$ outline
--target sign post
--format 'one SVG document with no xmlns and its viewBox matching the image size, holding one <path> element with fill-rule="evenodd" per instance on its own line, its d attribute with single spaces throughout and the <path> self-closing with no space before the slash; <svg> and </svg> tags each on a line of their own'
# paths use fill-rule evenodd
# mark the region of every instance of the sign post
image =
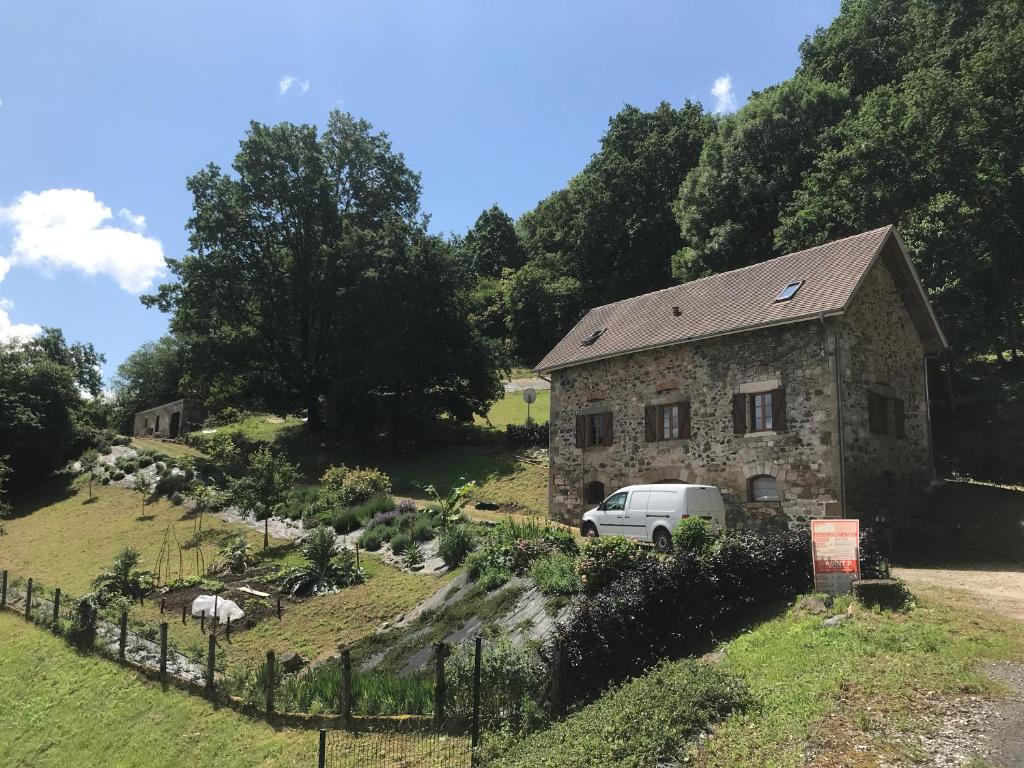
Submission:
<svg viewBox="0 0 1024 768">
<path fill-rule="evenodd" d="M 811 520 L 811 536 L 815 591 L 836 595 L 849 593 L 853 581 L 860 579 L 859 519 L 834 519 L 830 520 Z"/>
<path fill-rule="evenodd" d="M 522 393 L 523 398 L 527 405 L 527 416 L 526 423 L 531 424 L 530 409 L 530 405 L 536 400 L 537 394 L 535 388 L 525 388 Z"/>
</svg>

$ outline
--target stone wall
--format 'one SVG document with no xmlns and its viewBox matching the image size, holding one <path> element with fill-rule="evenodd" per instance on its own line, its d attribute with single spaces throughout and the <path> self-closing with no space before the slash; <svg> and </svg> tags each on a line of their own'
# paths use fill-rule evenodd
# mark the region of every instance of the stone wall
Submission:
<svg viewBox="0 0 1024 768">
<path fill-rule="evenodd" d="M 925 352 L 916 328 L 900 297 L 893 279 L 884 261 L 880 259 L 867 275 L 848 311 L 839 321 L 841 329 L 841 365 L 843 373 L 843 413 L 846 455 L 846 494 L 848 515 L 868 522 L 897 513 L 909 497 L 924 488 L 932 478 L 925 370 Z M 900 398 L 905 402 L 905 438 L 894 436 L 894 413 L 890 401 L 888 413 L 889 435 L 873 434 L 869 427 L 868 392 L 873 389 L 891 399 Z"/>
<path fill-rule="evenodd" d="M 751 527 L 806 523 L 812 517 L 840 515 L 833 335 L 823 322 L 811 321 L 641 352 L 556 371 L 552 373 L 549 500 L 552 517 L 576 525 L 586 508 L 585 489 L 592 482 L 603 483 L 606 494 L 627 484 L 666 481 L 707 483 L 718 486 L 725 496 L 730 524 Z M 786 390 L 787 415 L 785 431 L 733 434 L 733 393 L 771 390 L 780 386 Z M 688 439 L 645 442 L 645 406 L 687 400 L 691 402 L 692 436 Z M 610 447 L 576 448 L 575 427 L 578 413 L 613 412 L 614 439 Z M 756 475 L 774 475 L 782 501 L 750 503 L 748 482 Z"/>
<path fill-rule="evenodd" d="M 148 436 L 154 436 L 166 438 L 173 438 L 180 437 L 200 427 L 204 417 L 204 412 L 201 404 L 193 400 L 184 399 L 162 405 L 136 413 L 134 419 L 133 435 L 137 437 Z M 179 414 L 178 418 L 179 428 L 177 434 L 171 434 L 172 421 L 175 413 Z"/>
</svg>

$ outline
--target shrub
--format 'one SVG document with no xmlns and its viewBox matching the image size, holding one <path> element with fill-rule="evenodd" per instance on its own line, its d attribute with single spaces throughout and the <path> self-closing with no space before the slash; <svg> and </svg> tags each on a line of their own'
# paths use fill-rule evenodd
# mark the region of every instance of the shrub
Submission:
<svg viewBox="0 0 1024 768">
<path fill-rule="evenodd" d="M 542 702 L 548 677 L 544 662 L 531 647 L 514 645 L 508 639 L 488 640 L 481 658 L 481 686 L 484 691 L 501 692 L 501 719 L 514 730 L 519 731 L 539 725 Z M 448 688 L 448 711 L 455 717 L 469 717 L 473 709 L 473 687 L 475 663 L 473 643 L 466 643 L 454 649 L 445 663 L 445 675 Z"/>
<path fill-rule="evenodd" d="M 86 596 L 76 602 L 66 634 L 67 641 L 79 649 L 85 650 L 93 647 L 96 635 L 96 618 L 98 606 L 94 597 Z"/>
<path fill-rule="evenodd" d="M 359 546 L 368 551 L 374 552 L 380 549 L 385 540 L 384 530 L 381 526 L 376 528 L 364 530 L 359 539 Z"/>
<path fill-rule="evenodd" d="M 138 458 L 138 466 L 141 468 L 145 468 L 150 466 L 154 463 L 154 459 L 150 456 L 146 455 L 140 455 Z"/>
<path fill-rule="evenodd" d="M 207 417 L 204 422 L 204 426 L 208 428 L 214 428 L 242 421 L 252 415 L 251 412 L 233 407 L 229 406 L 216 413 Z"/>
<path fill-rule="evenodd" d="M 479 551 L 473 554 L 470 571 L 471 577 L 493 589 L 509 580 L 514 575 L 522 575 L 536 559 L 558 552 L 565 554 L 574 554 L 578 549 L 571 534 L 557 527 L 504 520 L 488 532 Z"/>
<path fill-rule="evenodd" d="M 170 499 L 174 505 L 179 506 L 183 504 L 184 498 L 181 492 L 176 491 L 171 494 Z"/>
<path fill-rule="evenodd" d="M 306 561 L 304 565 L 295 567 L 288 571 L 284 579 L 284 587 L 294 595 L 322 594 L 346 586 L 362 582 L 363 574 L 355 565 L 355 557 L 351 550 L 345 549 L 337 552 L 333 531 L 326 527 L 320 527 L 313 530 L 303 542 L 301 551 Z"/>
<path fill-rule="evenodd" d="M 401 532 L 391 537 L 390 544 L 392 552 L 396 555 L 401 555 L 414 544 L 412 537 L 409 533 Z"/>
<path fill-rule="evenodd" d="M 711 529 L 709 521 L 701 517 L 688 517 L 679 522 L 673 532 L 672 538 L 674 551 L 682 553 L 689 552 L 700 555 L 706 551 L 714 539 L 714 535 Z"/>
<path fill-rule="evenodd" d="M 468 525 L 462 524 L 456 524 L 449 527 L 447 531 L 442 534 L 439 541 L 438 548 L 439 554 L 449 568 L 454 568 L 461 564 L 473 549 L 475 545 L 474 537 Z"/>
<path fill-rule="evenodd" d="M 325 505 L 351 507 L 365 503 L 375 496 L 391 494 L 391 482 L 389 477 L 380 470 L 371 468 L 351 468 L 341 465 L 329 467 L 321 477 L 322 486 L 318 497 Z"/>
<path fill-rule="evenodd" d="M 403 564 L 410 569 L 414 566 L 422 564 L 425 560 L 425 556 L 421 545 L 417 543 L 412 543 L 405 551 L 403 557 Z"/>
<path fill-rule="evenodd" d="M 121 446 L 127 446 L 131 445 L 131 438 L 127 436 L 123 435 L 115 435 L 110 441 L 112 445 Z"/>
<path fill-rule="evenodd" d="M 347 534 L 361 527 L 363 522 L 354 509 L 341 509 L 333 511 L 320 514 L 318 518 L 323 524 L 331 526 L 337 534 Z"/>
<path fill-rule="evenodd" d="M 105 475 L 100 481 L 101 485 L 109 485 L 111 481 L 111 477 Z"/>
<path fill-rule="evenodd" d="M 540 424 L 532 422 L 528 424 L 507 424 L 506 429 L 506 443 L 511 446 L 534 446 L 547 447 L 549 443 L 549 423 Z"/>
<path fill-rule="evenodd" d="M 124 471 L 119 469 L 112 474 L 112 479 L 115 481 L 120 481 L 124 479 L 126 475 Z M 104 478 L 109 484 L 110 478 Z"/>
<path fill-rule="evenodd" d="M 414 542 L 425 542 L 434 538 L 434 531 L 431 519 L 429 513 L 416 515 L 410 530 L 410 534 Z"/>
<path fill-rule="evenodd" d="M 651 557 L 635 540 L 613 536 L 589 539 L 584 547 L 577 566 L 580 579 L 586 591 L 592 594 L 600 590 L 625 574 L 638 568 L 642 561 Z"/>
<path fill-rule="evenodd" d="M 576 560 L 571 556 L 560 553 L 556 553 L 540 559 L 532 563 L 529 569 L 529 576 L 541 592 L 547 596 L 572 595 L 578 593 L 581 587 L 581 580 L 576 565 Z"/>
<path fill-rule="evenodd" d="M 808 532 L 781 531 L 759 535 L 749 532 L 731 532 L 719 538 L 703 558 L 686 552 L 667 559 L 646 556 L 638 560 L 633 570 L 612 580 L 602 589 L 579 600 L 559 629 L 569 660 L 569 677 L 574 681 L 576 698 L 587 698 L 600 692 L 610 683 L 638 674 L 664 656 L 681 655 L 706 638 L 724 621 L 745 612 L 751 605 L 791 597 L 812 587 L 812 575 Z"/>
</svg>

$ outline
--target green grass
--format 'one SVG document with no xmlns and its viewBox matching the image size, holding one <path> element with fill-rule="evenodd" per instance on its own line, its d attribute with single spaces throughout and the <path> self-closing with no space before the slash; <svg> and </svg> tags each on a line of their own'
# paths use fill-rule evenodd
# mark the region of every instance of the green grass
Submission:
<svg viewBox="0 0 1024 768">
<path fill-rule="evenodd" d="M 137 437 L 132 439 L 132 443 L 135 448 L 148 449 L 162 453 L 175 458 L 183 456 L 201 456 L 202 454 L 192 447 L 179 443 L 161 441 L 150 438 L 141 438 Z"/>
<path fill-rule="evenodd" d="M 76 654 L 58 638 L 5 612 L 0 618 L 0 708 L 0 763 L 11 766 L 98 768 L 129 765 L 138 768 L 175 767 L 184 765 L 305 767 L 316 763 L 316 732 L 279 731 L 172 688 L 165 691 L 104 659 Z"/>
<path fill-rule="evenodd" d="M 445 584 L 448 578 L 416 573 L 408 573 L 382 563 L 379 558 L 363 554 L 362 563 L 368 578 L 363 584 L 345 588 L 336 593 L 298 601 L 285 600 L 281 621 L 272 616 L 246 630 L 233 633 L 231 642 L 220 642 L 220 651 L 227 669 L 255 665 L 266 659 L 267 650 L 273 650 L 279 655 L 294 650 L 310 660 L 335 653 L 338 647 L 352 644 L 370 634 L 385 622 L 393 621 L 398 614 L 405 613 Z M 198 624 L 192 620 L 183 625 L 172 617 L 169 621 L 169 639 L 182 649 L 200 646 L 204 640 Z M 144 607 L 134 609 L 133 615 L 155 626 L 161 621 L 158 604 L 150 600 Z M 297 558 L 291 553 L 287 563 L 292 564 Z"/>
<path fill-rule="evenodd" d="M 910 734 L 927 726 L 914 716 L 922 706 L 931 706 L 938 697 L 996 691 L 996 687 L 978 672 L 978 662 L 985 659 L 1020 658 L 1024 655 L 1024 628 L 1008 619 L 952 605 L 929 593 L 909 615 L 858 611 L 854 619 L 834 628 L 823 628 L 821 617 L 800 618 L 793 613 L 760 626 L 725 646 L 724 670 L 744 677 L 758 705 L 728 718 L 711 738 L 692 750 L 691 760 L 700 766 L 788 768 L 805 765 L 805 747 L 810 740 L 823 741 L 827 748 L 841 752 L 850 746 L 847 740 L 829 741 L 839 722 L 879 755 L 885 753 L 914 762 L 913 750 L 884 728 L 897 726 Z"/>
<path fill-rule="evenodd" d="M 183 507 L 174 505 L 162 498 L 145 506 L 146 519 L 141 519 L 141 495 L 126 488 L 93 484 L 93 501 L 89 503 L 86 489 L 79 484 L 68 486 L 56 480 L 31 497 L 19 499 L 15 507 L 16 518 L 5 522 L 6 535 L 0 542 L 0 566 L 23 578 L 32 577 L 52 587 L 59 587 L 68 594 L 79 595 L 89 591 L 92 579 L 109 564 L 120 550 L 129 546 L 140 552 L 142 568 L 154 568 L 166 537 L 184 544 L 193 534 L 194 522 Z M 229 525 L 208 514 L 203 519 L 203 529 L 231 533 L 243 530 L 257 550 L 262 546 L 262 533 Z M 184 551 L 182 576 L 196 575 L 194 549 Z M 215 560 L 218 543 L 210 541 L 201 545 L 206 566 Z M 172 577 L 178 576 L 178 549 L 174 544 Z"/>
<path fill-rule="evenodd" d="M 477 416 L 474 422 L 480 425 L 487 425 L 502 431 L 509 423 L 525 424 L 527 416 L 527 405 L 523 399 L 522 392 L 506 392 L 503 398 L 497 401 L 488 412 L 486 419 Z M 546 423 L 550 417 L 550 390 L 536 390 L 537 399 L 529 408 L 530 419 L 538 423 Z"/>
<path fill-rule="evenodd" d="M 504 743 L 497 739 L 484 742 L 486 749 L 502 756 L 485 764 L 494 768 L 525 768 L 539 765 L 596 768 L 647 768 L 661 762 L 656 758 L 671 759 L 680 757 L 691 737 L 731 711 L 745 707 L 751 698 L 741 680 L 699 662 L 686 660 L 661 665 L 642 677 L 628 682 L 549 729 L 523 739 L 510 738 Z"/>
<path fill-rule="evenodd" d="M 219 768 L 256 765 L 266 768 L 303 768 L 316 764 L 317 731 L 274 728 L 173 688 L 164 689 L 103 658 L 75 653 L 61 639 L 6 612 L 0 621 L 0 733 L 0 764 L 41 768 L 175 768 L 197 765 Z M 340 751 L 348 744 L 358 744 L 360 737 L 337 731 L 331 733 L 331 747 Z M 415 748 L 417 736 L 407 733 L 402 743 Z M 428 768 L 414 760 L 401 762 L 408 768 Z"/>
</svg>

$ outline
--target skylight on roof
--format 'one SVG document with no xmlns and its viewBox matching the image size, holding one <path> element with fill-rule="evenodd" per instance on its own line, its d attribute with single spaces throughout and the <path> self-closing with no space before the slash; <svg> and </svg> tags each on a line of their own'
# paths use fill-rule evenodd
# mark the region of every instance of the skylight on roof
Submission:
<svg viewBox="0 0 1024 768">
<path fill-rule="evenodd" d="M 784 289 L 783 289 L 778 293 L 774 300 L 776 303 L 791 300 L 803 284 L 803 280 L 791 281 Z"/>
<path fill-rule="evenodd" d="M 581 346 L 590 346 L 594 344 L 600 337 L 606 329 L 596 329 L 587 337 L 581 342 Z"/>
</svg>

